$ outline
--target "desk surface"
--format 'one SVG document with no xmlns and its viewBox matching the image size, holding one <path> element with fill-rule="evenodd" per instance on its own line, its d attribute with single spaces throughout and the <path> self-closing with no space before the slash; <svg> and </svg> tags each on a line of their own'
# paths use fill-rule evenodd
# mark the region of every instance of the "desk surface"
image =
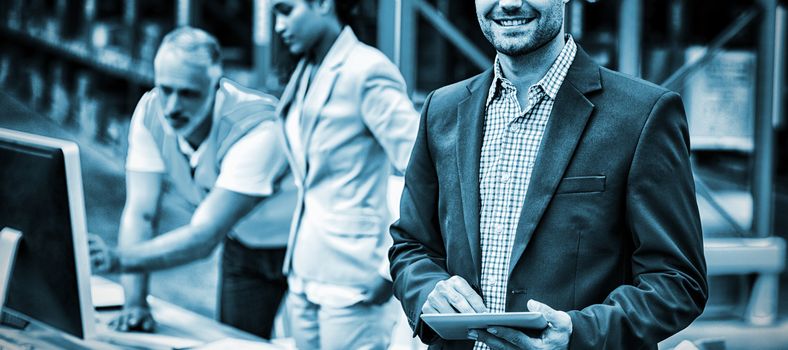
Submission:
<svg viewBox="0 0 788 350">
<path fill-rule="evenodd" d="M 95 313 L 97 335 L 95 339 L 84 341 L 63 334 L 32 322 L 24 331 L 0 326 L 0 349 L 34 349 L 38 350 L 59 349 L 89 349 L 93 350 L 140 349 L 179 349 L 183 348 L 198 349 L 213 342 L 229 338 L 255 342 L 254 349 L 284 349 L 251 334 L 223 324 L 211 319 L 154 297 L 148 297 L 157 326 L 155 333 L 116 332 L 108 330 L 107 325 L 120 311 L 119 309 L 109 310 L 100 310 Z"/>
<path fill-rule="evenodd" d="M 160 341 L 163 349 L 193 347 L 227 338 L 232 338 L 266 343 L 266 341 L 256 336 L 226 325 L 157 298 L 149 297 L 149 301 L 155 319 L 157 323 L 156 332 L 152 334 L 116 332 L 107 330 L 106 326 L 121 310 L 105 310 L 96 312 L 98 341 L 108 341 L 121 348 L 133 348 L 128 345 L 135 344 L 135 338 L 146 348 L 151 348 Z M 164 344 L 180 344 L 180 346 L 168 346 Z"/>
</svg>

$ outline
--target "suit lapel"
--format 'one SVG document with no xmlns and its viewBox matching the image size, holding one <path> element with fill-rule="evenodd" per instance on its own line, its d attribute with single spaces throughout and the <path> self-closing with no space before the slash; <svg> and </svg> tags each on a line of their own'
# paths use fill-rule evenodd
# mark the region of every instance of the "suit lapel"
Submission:
<svg viewBox="0 0 788 350">
<path fill-rule="evenodd" d="M 492 70 L 490 69 L 471 81 L 467 87 L 469 95 L 457 105 L 457 138 L 456 147 L 463 213 L 463 217 L 469 242 L 470 252 L 474 263 L 477 283 L 481 272 L 480 231 L 480 196 L 479 173 L 486 99 L 489 88 L 493 78 Z"/>
<path fill-rule="evenodd" d="M 322 109 L 329 97 L 339 74 L 339 70 L 354 47 L 359 41 L 353 32 L 349 27 L 345 27 L 339 35 L 324 59 L 317 72 L 304 100 L 302 117 L 302 141 L 305 153 L 307 156 L 315 126 L 318 122 L 320 109 Z"/>
<path fill-rule="evenodd" d="M 524 204 L 523 204 L 510 259 L 509 272 L 510 274 L 524 252 L 546 208 L 549 204 L 579 142 L 594 107 L 584 94 L 601 88 L 599 68 L 583 50 L 578 47 L 576 57 L 568 72 L 564 82 L 558 92 L 539 150 Z"/>
<path fill-rule="evenodd" d="M 291 167 L 294 171 L 294 177 L 300 180 L 304 178 L 305 169 L 302 169 L 296 165 L 301 163 L 295 161 L 295 157 L 302 157 L 302 155 L 295 155 L 292 150 L 286 136 L 287 132 L 286 131 L 285 125 L 287 114 L 294 98 L 300 77 L 303 72 L 306 65 L 305 59 L 300 60 L 293 73 L 287 85 L 277 106 L 276 113 L 281 131 L 281 138 L 282 144 L 290 164 L 295 165 Z"/>
<path fill-rule="evenodd" d="M 282 119 L 286 118 L 286 113 L 290 106 L 294 97 L 297 86 L 306 64 L 305 60 L 301 59 L 298 63 L 286 86 L 276 110 L 276 115 Z"/>
<path fill-rule="evenodd" d="M 310 142 L 312 138 L 314 128 L 318 120 L 318 114 L 326 102 L 332 90 L 338 74 L 336 67 L 329 67 L 321 66 L 315 74 L 314 80 L 311 85 L 304 100 L 303 108 L 301 116 L 301 133 L 303 146 L 305 151 L 309 149 Z M 304 153 L 308 156 L 308 151 Z"/>
</svg>

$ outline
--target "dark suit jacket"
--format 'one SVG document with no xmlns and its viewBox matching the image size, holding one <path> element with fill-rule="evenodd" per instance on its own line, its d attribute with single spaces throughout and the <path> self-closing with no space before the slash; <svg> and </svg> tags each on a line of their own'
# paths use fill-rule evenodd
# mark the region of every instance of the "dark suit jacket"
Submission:
<svg viewBox="0 0 788 350">
<path fill-rule="evenodd" d="M 616 73 L 596 65 L 580 48 L 559 91 L 540 148 L 518 224 L 511 256 L 506 311 L 526 311 L 529 298 L 568 312 L 573 324 L 570 349 L 656 349 L 659 341 L 683 329 L 703 311 L 707 297 L 706 270 L 698 212 L 690 163 L 687 123 L 680 96 L 655 85 Z M 436 90 L 428 97 L 423 108 L 420 128 L 405 178 L 400 220 L 390 227 L 394 242 L 389 254 L 395 291 L 416 333 L 434 348 L 471 349 L 472 341 L 447 342 L 440 339 L 420 319 L 422 305 L 437 282 L 458 274 L 479 292 L 481 268 L 479 170 L 485 102 L 493 76 L 492 69 L 470 79 Z"/>
</svg>

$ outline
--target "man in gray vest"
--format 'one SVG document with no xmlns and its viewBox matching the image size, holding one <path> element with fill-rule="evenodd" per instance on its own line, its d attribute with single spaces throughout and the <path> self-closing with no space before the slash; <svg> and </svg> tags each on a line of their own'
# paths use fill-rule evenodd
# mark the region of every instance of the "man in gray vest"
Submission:
<svg viewBox="0 0 788 350">
<path fill-rule="evenodd" d="M 206 257 L 224 239 L 220 287 L 220 321 L 266 338 L 270 337 L 274 317 L 287 286 L 282 270 L 285 248 L 295 202 L 295 185 L 289 173 L 274 119 L 275 99 L 221 77 L 220 48 L 215 38 L 202 30 L 181 26 L 163 39 L 154 61 L 155 87 L 141 98 L 132 117 L 127 160 L 127 199 L 121 220 L 118 249 L 110 249 L 96 237 L 91 237 L 91 263 L 95 271 L 124 272 L 122 279 L 126 294 L 124 312 L 114 323 L 116 329 L 151 331 L 154 323 L 147 303 L 148 277 L 144 272 L 172 267 Z M 153 239 L 164 181 L 168 179 L 174 192 L 194 208 L 190 223 Z"/>
</svg>

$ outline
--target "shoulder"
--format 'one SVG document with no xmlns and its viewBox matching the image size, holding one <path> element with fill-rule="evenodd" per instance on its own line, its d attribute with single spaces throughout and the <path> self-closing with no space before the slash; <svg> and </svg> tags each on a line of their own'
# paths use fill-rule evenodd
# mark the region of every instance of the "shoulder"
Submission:
<svg viewBox="0 0 788 350">
<path fill-rule="evenodd" d="M 222 100 L 219 112 L 223 120 L 227 120 L 235 124 L 241 123 L 243 129 L 247 129 L 263 120 L 271 119 L 275 117 L 275 112 L 277 101 L 275 97 L 262 92 L 241 85 L 229 79 L 224 78 L 220 80 L 220 93 L 222 93 Z"/>
<path fill-rule="evenodd" d="M 584 93 L 596 106 L 626 109 L 632 107 L 637 109 L 646 106 L 651 106 L 662 96 L 670 92 L 667 89 L 648 81 L 603 67 L 596 63 L 578 44 L 576 54 L 564 81 L 564 85 L 571 85 L 580 91 L 588 91 Z"/>
<path fill-rule="evenodd" d="M 598 125 L 617 130 L 616 135 L 642 135 L 648 123 L 657 123 L 661 125 L 678 125 L 686 122 L 686 117 L 680 95 L 677 93 L 650 82 L 607 69 L 600 68 L 602 87 L 601 93 L 589 96 L 590 101 L 594 104 L 597 111 L 595 119 Z"/>
<path fill-rule="evenodd" d="M 378 49 L 368 45 L 358 40 L 353 46 L 347 58 L 347 62 L 352 64 L 349 66 L 354 69 L 359 68 L 364 68 L 369 69 L 381 65 L 385 67 L 396 67 L 390 59 Z"/>
<path fill-rule="evenodd" d="M 128 145 L 126 161 L 126 171 L 147 172 L 162 173 L 166 172 L 166 167 L 162 158 L 161 151 L 159 146 L 154 138 L 153 134 L 159 132 L 163 129 L 154 127 L 150 129 L 152 118 L 158 109 L 154 103 L 157 89 L 153 89 L 142 96 L 134 112 L 129 129 L 128 138 Z"/>
<path fill-rule="evenodd" d="M 155 88 L 148 91 L 140 98 L 134 111 L 132 117 L 132 126 L 143 127 L 146 122 L 145 120 L 150 117 L 159 110 L 154 103 L 158 95 L 158 89 Z"/>
<path fill-rule="evenodd" d="M 677 94 L 665 88 L 651 82 L 634 77 L 602 67 L 600 70 L 600 77 L 604 91 L 603 96 L 607 100 L 613 101 L 623 109 L 635 111 L 650 110 L 656 103 L 659 99 L 668 94 Z"/>
<path fill-rule="evenodd" d="M 458 104 L 468 98 L 473 94 L 479 94 L 484 95 L 478 98 L 485 98 L 490 86 L 488 81 L 492 73 L 489 69 L 483 72 L 461 81 L 437 89 L 432 92 L 425 103 L 424 107 L 430 114 L 445 115 L 447 110 L 453 110 L 457 108 Z"/>
<path fill-rule="evenodd" d="M 347 56 L 342 68 L 343 71 L 352 73 L 356 75 L 360 78 L 367 79 L 382 76 L 391 77 L 404 82 L 398 67 L 384 54 L 379 50 L 364 43 L 359 41 L 352 48 Z"/>
<path fill-rule="evenodd" d="M 431 92 L 423 104 L 421 112 L 421 119 L 429 133 L 442 134 L 454 129 L 456 125 L 460 108 L 472 108 L 471 105 L 476 106 L 485 100 L 489 89 L 488 74 L 491 74 L 489 70 L 472 77 L 440 88 Z"/>
<path fill-rule="evenodd" d="M 485 84 L 481 82 L 486 79 L 491 72 L 488 70 L 469 78 L 437 89 L 433 93 L 433 101 L 448 101 L 451 103 L 456 103 L 468 97 L 471 91 L 478 91 L 486 95 L 489 85 L 485 86 L 480 86 Z"/>
<path fill-rule="evenodd" d="M 138 102 L 135 111 L 135 116 L 140 113 L 145 113 L 151 111 L 153 102 L 155 101 L 158 95 L 158 88 L 154 88 L 144 93 Z"/>
<path fill-rule="evenodd" d="M 242 85 L 234 81 L 227 78 L 222 78 L 219 83 L 219 89 L 224 95 L 224 106 L 246 105 L 269 106 L 276 106 L 277 100 L 274 96 L 265 93 Z"/>
<path fill-rule="evenodd" d="M 150 90 L 149 90 L 143 94 L 143 95 L 140 99 L 140 104 L 144 103 L 146 104 L 151 102 L 158 96 L 159 92 L 158 88 L 154 88 Z"/>
</svg>

